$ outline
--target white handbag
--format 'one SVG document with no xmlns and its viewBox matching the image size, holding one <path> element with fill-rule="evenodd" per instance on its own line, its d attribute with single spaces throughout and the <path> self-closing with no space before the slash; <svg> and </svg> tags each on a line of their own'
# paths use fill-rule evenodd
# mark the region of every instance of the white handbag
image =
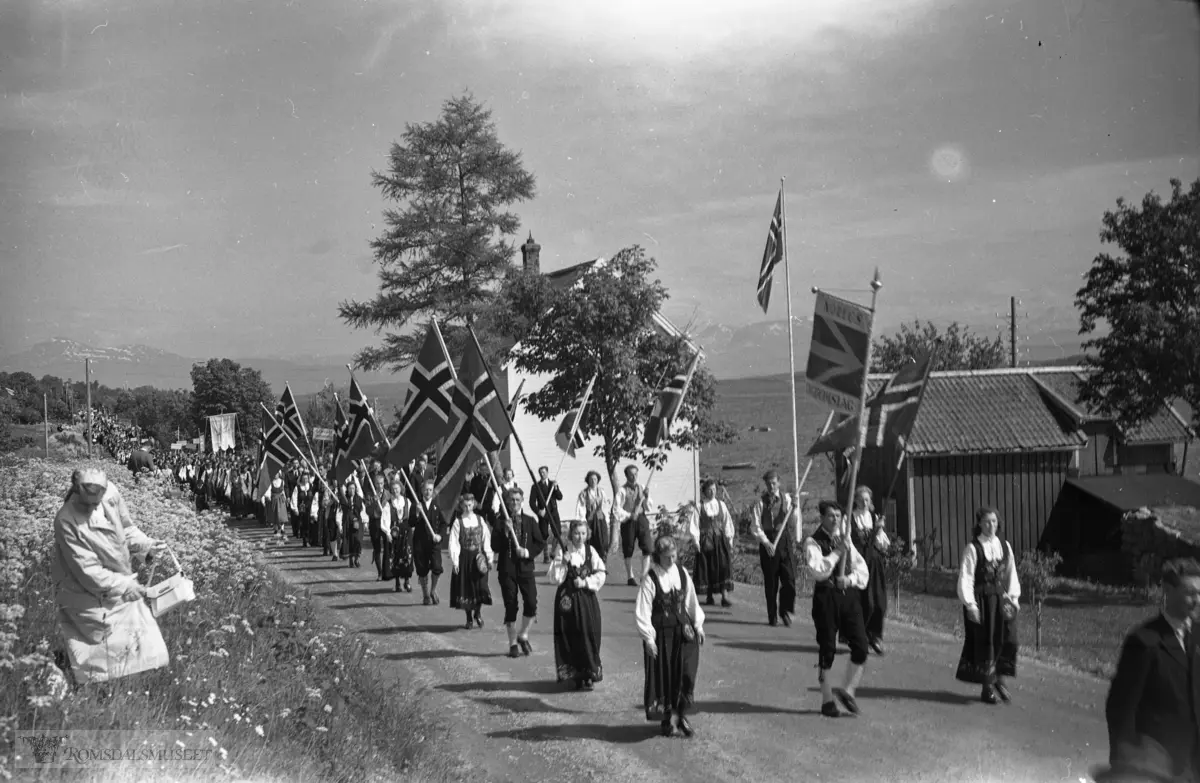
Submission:
<svg viewBox="0 0 1200 783">
<path fill-rule="evenodd" d="M 159 583 L 150 585 L 146 590 L 147 600 L 153 615 L 157 618 L 171 610 L 195 599 L 194 583 L 183 575 L 181 565 L 173 552 L 168 547 L 167 551 L 171 557 L 177 572 Z M 153 582 L 154 573 L 158 563 L 157 558 L 150 572 L 149 582 Z"/>
</svg>

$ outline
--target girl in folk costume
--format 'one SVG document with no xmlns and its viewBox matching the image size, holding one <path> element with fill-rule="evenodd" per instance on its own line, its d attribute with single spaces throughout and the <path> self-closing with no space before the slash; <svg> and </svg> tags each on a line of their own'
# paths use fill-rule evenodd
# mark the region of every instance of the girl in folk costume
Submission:
<svg viewBox="0 0 1200 783">
<path fill-rule="evenodd" d="M 466 629 L 471 629 L 477 624 L 481 629 L 484 625 L 480 609 L 481 605 L 492 605 L 492 599 L 488 583 L 488 577 L 493 559 L 489 525 L 475 511 L 475 496 L 468 491 L 460 497 L 458 512 L 451 525 L 448 545 L 452 568 L 450 599 L 451 607 L 463 610 L 466 615 Z"/>
<path fill-rule="evenodd" d="M 644 703 L 647 721 L 660 718 L 663 736 L 672 736 L 674 729 L 671 723 L 672 712 L 676 715 L 677 727 L 688 738 L 694 733 L 685 713 L 693 707 L 695 683 L 699 660 L 699 647 L 704 641 L 703 625 L 706 617 L 699 604 L 693 584 L 685 569 L 677 565 L 677 547 L 671 535 L 660 535 L 656 540 L 651 568 L 642 582 L 635 604 L 635 614 L 638 630 L 644 644 L 644 666 L 645 670 Z"/>
<path fill-rule="evenodd" d="M 870 650 L 881 657 L 884 653 L 882 641 L 885 615 L 887 610 L 887 588 L 885 572 L 885 555 L 890 543 L 884 528 L 884 517 L 875 513 L 872 501 L 872 492 L 868 486 L 860 486 L 855 490 L 854 507 L 851 516 L 850 525 L 853 544 L 863 557 L 868 567 L 869 579 L 867 586 L 860 594 L 868 643 Z"/>
<path fill-rule="evenodd" d="M 345 546 L 345 554 L 349 561 L 348 566 L 352 568 L 359 568 L 362 549 L 362 539 L 363 529 L 368 525 L 368 518 L 362 493 L 354 475 L 348 479 L 343 489 L 343 495 L 339 510 L 343 539 Z"/>
<path fill-rule="evenodd" d="M 443 572 L 441 543 L 448 536 L 447 527 L 440 509 L 434 501 L 434 481 L 426 478 L 419 487 L 420 499 L 412 505 L 409 523 L 412 534 L 413 563 L 423 595 L 422 605 L 436 605 L 441 603 L 437 592 L 438 582 Z"/>
<path fill-rule="evenodd" d="M 267 492 L 264 496 L 264 503 L 267 524 L 274 528 L 274 534 L 282 541 L 286 540 L 284 530 L 289 521 L 288 506 L 288 494 L 282 473 L 277 473 L 273 479 Z"/>
<path fill-rule="evenodd" d="M 294 528 L 296 529 L 304 547 L 308 546 L 310 533 L 309 529 L 317 515 L 318 507 L 318 498 L 312 475 L 308 471 L 304 471 L 300 476 L 296 485 L 291 494 L 289 509 L 295 522 Z"/>
<path fill-rule="evenodd" d="M 989 704 L 997 704 L 997 696 L 1006 703 L 1012 700 L 1004 678 L 1015 676 L 1018 647 L 1016 615 L 1019 609 L 1020 588 L 1014 556 L 1010 545 L 998 536 L 999 518 L 996 509 L 985 507 L 976 511 L 973 538 L 961 555 L 957 594 L 964 607 L 965 638 L 956 677 L 960 681 L 982 685 L 981 700 Z"/>
<path fill-rule="evenodd" d="M 588 472 L 585 478 L 586 488 L 579 494 L 575 514 L 575 520 L 584 520 L 590 533 L 587 543 L 589 547 L 599 553 L 602 561 L 606 560 L 610 549 L 609 530 L 609 500 L 600 485 L 602 476 L 595 470 Z"/>
<path fill-rule="evenodd" d="M 574 681 L 577 690 L 592 690 L 594 683 L 603 680 L 603 669 L 600 658 L 602 625 L 600 607 L 597 595 L 607 576 L 603 558 L 589 543 L 589 531 L 587 522 L 577 519 L 571 523 L 566 546 L 568 551 L 558 553 L 547 573 L 550 580 L 559 584 L 554 601 L 554 645 L 557 682 Z"/>
<path fill-rule="evenodd" d="M 706 594 L 706 605 L 714 605 L 714 592 L 720 592 L 722 606 L 727 608 L 733 606 L 727 595 L 733 590 L 731 566 L 733 541 L 735 533 L 732 517 L 725 503 L 716 498 L 716 480 L 707 477 L 701 484 L 702 501 L 699 508 L 690 505 L 687 511 L 689 531 L 697 547 L 693 570 L 696 594 Z"/>
<path fill-rule="evenodd" d="M 410 519 L 412 511 L 412 504 L 403 491 L 400 480 L 393 479 L 384 509 L 382 531 L 388 540 L 387 548 L 390 554 L 390 569 L 395 582 L 395 592 L 403 591 L 412 593 L 411 581 L 413 567 Z"/>
</svg>

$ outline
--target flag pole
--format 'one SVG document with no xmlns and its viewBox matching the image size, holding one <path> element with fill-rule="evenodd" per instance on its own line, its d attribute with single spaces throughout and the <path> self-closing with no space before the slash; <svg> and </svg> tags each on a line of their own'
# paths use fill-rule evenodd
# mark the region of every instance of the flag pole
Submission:
<svg viewBox="0 0 1200 783">
<path fill-rule="evenodd" d="M 781 177 L 780 194 L 780 223 L 787 306 L 790 377 L 790 397 L 792 421 L 793 459 L 793 477 L 797 504 L 799 504 L 799 496 L 801 481 L 799 473 L 798 423 L 796 397 L 794 335 L 790 281 L 790 268 L 787 249 L 786 204 L 784 186 L 785 178 Z"/>
<path fill-rule="evenodd" d="M 870 311 L 872 315 L 871 327 L 868 336 L 862 379 L 862 388 L 859 402 L 856 437 L 856 452 L 851 468 L 850 480 L 848 486 L 848 498 L 842 523 L 844 540 L 849 541 L 849 528 L 855 489 L 864 449 L 866 402 L 869 390 L 869 377 L 872 354 L 872 344 L 878 292 L 882 285 L 877 267 L 871 283 L 872 299 Z M 845 576 L 848 558 L 843 556 L 838 562 L 839 576 Z"/>
<path fill-rule="evenodd" d="M 800 514 L 801 502 L 801 490 L 809 475 L 816 455 L 809 456 L 809 459 L 804 472 L 800 478 L 796 491 L 795 507 L 798 515 Z M 824 437 L 827 433 L 831 425 L 835 415 L 835 411 L 831 410 L 823 426 L 818 438 Z M 787 527 L 786 523 L 785 525 L 781 526 L 773 543 L 776 549 Z"/>
<path fill-rule="evenodd" d="M 277 425 L 284 436 L 292 445 L 301 459 L 308 463 L 320 482 L 332 493 L 332 489 L 320 474 L 316 466 L 311 463 L 288 433 L 282 423 L 275 419 L 273 414 L 260 400 L 260 406 Z M 265 461 L 265 449 L 262 457 L 263 463 L 260 467 L 260 473 Z"/>
</svg>

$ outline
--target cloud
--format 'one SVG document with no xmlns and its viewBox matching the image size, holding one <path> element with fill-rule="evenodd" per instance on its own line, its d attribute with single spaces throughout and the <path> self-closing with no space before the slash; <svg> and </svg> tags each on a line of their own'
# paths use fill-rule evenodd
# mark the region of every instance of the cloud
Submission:
<svg viewBox="0 0 1200 783">
<path fill-rule="evenodd" d="M 323 255 L 331 251 L 335 247 L 335 242 L 328 238 L 321 238 L 306 248 L 306 252 L 313 255 Z"/>
</svg>

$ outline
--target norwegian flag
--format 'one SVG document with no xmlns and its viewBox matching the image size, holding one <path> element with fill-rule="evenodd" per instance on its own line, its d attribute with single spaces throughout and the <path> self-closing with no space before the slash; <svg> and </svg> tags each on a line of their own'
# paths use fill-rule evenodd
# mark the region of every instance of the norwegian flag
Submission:
<svg viewBox="0 0 1200 783">
<path fill-rule="evenodd" d="M 657 448 L 670 436 L 670 428 L 681 407 L 685 395 L 700 358 L 698 351 L 693 357 L 686 371 L 676 375 L 658 395 L 645 428 L 643 445 L 649 448 Z"/>
<path fill-rule="evenodd" d="M 258 478 L 258 493 L 260 497 L 266 492 L 275 476 L 293 459 L 302 457 L 297 444 L 289 436 L 280 422 L 263 411 L 263 455 Z"/>
<path fill-rule="evenodd" d="M 573 406 L 564 416 L 556 432 L 555 437 L 556 445 L 571 457 L 575 457 L 576 450 L 584 445 L 584 441 L 580 431 L 586 416 L 587 407 L 597 374 L 594 374 L 585 390 L 574 402 Z"/>
<path fill-rule="evenodd" d="M 335 401 L 335 441 L 333 467 L 334 472 L 335 486 L 339 486 L 350 476 L 354 469 L 353 464 L 349 458 L 350 426 L 350 421 L 346 416 L 339 401 Z"/>
<path fill-rule="evenodd" d="M 892 453 L 903 454 L 912 431 L 929 374 L 934 364 L 936 348 L 925 353 L 893 375 L 866 403 L 867 427 L 860 430 L 858 416 L 844 416 L 834 428 L 814 442 L 807 455 L 853 449 L 858 444 L 868 447 L 893 449 Z"/>
<path fill-rule="evenodd" d="M 488 454 L 497 451 L 512 431 L 506 410 L 496 388 L 476 340 L 472 340 L 466 345 L 453 395 L 454 414 L 453 427 L 446 439 L 438 462 L 438 479 L 435 490 L 440 508 L 447 518 L 451 517 L 461 491 L 467 469 Z"/>
<path fill-rule="evenodd" d="M 290 384 L 285 384 L 285 390 L 276 407 L 276 419 L 280 421 L 285 429 L 298 446 L 307 446 L 309 442 L 307 431 L 301 417 L 298 405 L 290 388 Z"/>
<path fill-rule="evenodd" d="M 775 268 L 783 261 L 783 252 L 784 248 L 782 202 L 783 192 L 781 187 L 778 197 L 767 239 L 757 284 L 757 301 L 765 313 L 768 309 Z"/>
<path fill-rule="evenodd" d="M 373 415 L 366 398 L 352 374 L 350 385 L 348 405 L 349 425 L 346 448 L 348 460 L 353 461 L 366 458 L 375 454 L 380 445 L 380 434 L 373 420 Z M 384 436 L 383 443 L 387 442 Z"/>
<path fill-rule="evenodd" d="M 386 460 L 394 466 L 405 467 L 451 431 L 452 421 L 454 380 L 452 367 L 435 320 L 430 325 L 423 346 L 411 371 L 409 382 L 410 390 L 400 417 L 396 436 L 390 445 Z"/>
</svg>

